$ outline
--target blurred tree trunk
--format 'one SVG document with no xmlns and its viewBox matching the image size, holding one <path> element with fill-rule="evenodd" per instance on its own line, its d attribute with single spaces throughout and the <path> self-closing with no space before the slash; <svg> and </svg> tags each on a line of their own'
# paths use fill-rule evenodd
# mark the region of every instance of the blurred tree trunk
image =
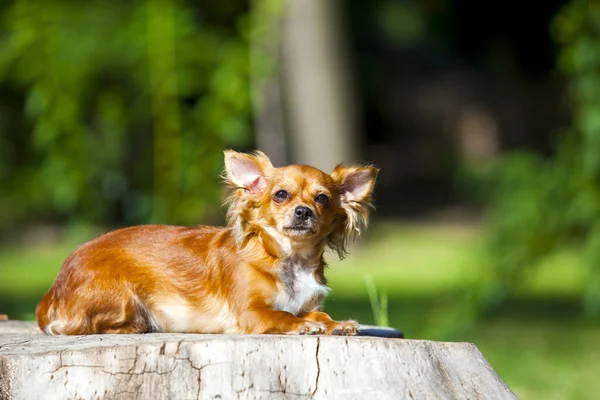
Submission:
<svg viewBox="0 0 600 400">
<path fill-rule="evenodd" d="M 251 64 L 253 98 L 257 147 L 267 153 L 276 166 L 291 162 L 309 164 L 330 172 L 338 162 L 357 162 L 357 117 L 350 73 L 350 64 L 345 45 L 340 4 L 338 0 L 254 0 L 252 15 Z"/>
<path fill-rule="evenodd" d="M 281 38 L 283 23 L 283 10 L 286 0 L 253 0 L 251 15 L 251 24 L 250 68 L 252 100 L 255 128 L 256 147 L 268 154 L 274 166 L 279 166 L 289 164 L 283 106 L 283 97 L 281 81 L 281 56 L 282 42 Z"/>
<path fill-rule="evenodd" d="M 284 17 L 282 61 L 283 74 L 289 119 L 290 145 L 290 153 L 293 162 L 309 164 L 329 172 L 340 162 L 357 162 L 357 114 L 350 73 L 350 62 L 344 39 L 342 19 L 343 11 L 339 0 L 288 0 Z"/>
</svg>

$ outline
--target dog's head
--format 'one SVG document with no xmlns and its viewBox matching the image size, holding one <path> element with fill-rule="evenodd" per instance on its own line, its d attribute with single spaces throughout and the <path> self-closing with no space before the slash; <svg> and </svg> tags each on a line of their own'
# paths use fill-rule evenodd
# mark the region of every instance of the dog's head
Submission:
<svg viewBox="0 0 600 400">
<path fill-rule="evenodd" d="M 248 235 L 259 230 L 266 232 L 280 247 L 286 253 L 312 251 L 317 244 L 327 245 L 336 251 L 342 258 L 346 253 L 346 247 L 367 225 L 372 192 L 378 169 L 371 166 L 337 166 L 330 175 L 310 166 L 297 165 L 275 168 L 264 153 L 245 154 L 226 150 L 225 157 L 226 178 L 232 190 L 229 200 L 228 221 L 234 230 L 238 244 L 242 244 Z"/>
</svg>

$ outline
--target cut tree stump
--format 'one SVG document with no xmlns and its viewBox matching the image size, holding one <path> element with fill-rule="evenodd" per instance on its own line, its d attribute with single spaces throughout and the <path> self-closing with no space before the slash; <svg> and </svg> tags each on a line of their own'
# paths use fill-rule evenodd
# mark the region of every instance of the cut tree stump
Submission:
<svg viewBox="0 0 600 400">
<path fill-rule="evenodd" d="M 43 334 L 30 322 L 0 321 L 0 399 L 177 399 L 293 399 L 304 398 L 329 399 L 516 399 L 515 395 L 498 376 L 473 344 L 399 339 L 400 333 L 391 329 L 364 326 L 360 333 L 373 336 L 346 337 L 324 336 L 166 334 L 64 336 L 50 337 Z"/>
</svg>

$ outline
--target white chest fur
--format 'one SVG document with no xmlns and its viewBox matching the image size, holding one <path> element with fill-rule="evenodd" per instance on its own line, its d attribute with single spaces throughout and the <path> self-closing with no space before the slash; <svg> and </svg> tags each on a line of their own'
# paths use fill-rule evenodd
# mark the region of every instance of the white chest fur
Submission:
<svg viewBox="0 0 600 400">
<path fill-rule="evenodd" d="M 319 307 L 330 289 L 316 280 L 314 276 L 314 270 L 312 266 L 307 264 L 304 260 L 301 259 L 297 260 L 286 260 L 282 265 L 280 276 L 283 285 L 280 289 L 275 299 L 274 309 L 290 312 L 295 315 L 305 312 L 312 311 Z"/>
</svg>

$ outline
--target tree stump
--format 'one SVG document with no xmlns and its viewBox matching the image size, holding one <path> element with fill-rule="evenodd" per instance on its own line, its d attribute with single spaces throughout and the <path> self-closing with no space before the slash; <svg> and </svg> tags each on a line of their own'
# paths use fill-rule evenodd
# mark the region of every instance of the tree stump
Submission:
<svg viewBox="0 0 600 400">
<path fill-rule="evenodd" d="M 326 399 L 517 399 L 473 344 L 399 339 L 400 332 L 385 328 L 363 327 L 362 333 L 375 336 L 344 337 L 326 336 L 162 334 L 69 336 L 51 337 L 44 335 L 30 322 L 0 321 L 0 399 L 182 399 L 296 399 L 303 398 Z"/>
</svg>

